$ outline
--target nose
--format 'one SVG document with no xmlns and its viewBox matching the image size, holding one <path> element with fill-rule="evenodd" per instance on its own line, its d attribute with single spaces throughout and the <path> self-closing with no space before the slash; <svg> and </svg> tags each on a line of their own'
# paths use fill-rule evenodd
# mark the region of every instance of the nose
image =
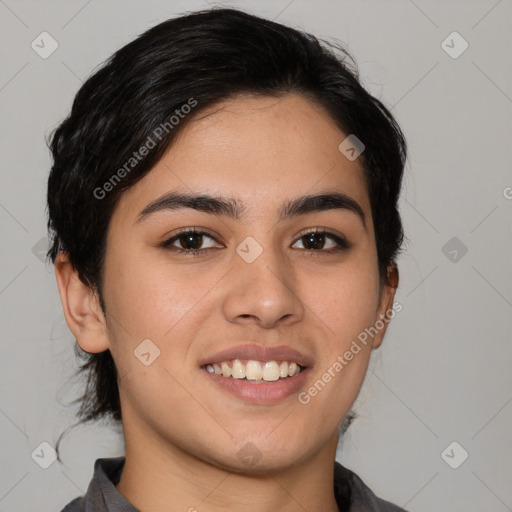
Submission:
<svg viewBox="0 0 512 512">
<path fill-rule="evenodd" d="M 300 321 L 304 314 L 304 305 L 296 290 L 296 281 L 293 270 L 286 258 L 269 248 L 265 248 L 255 260 L 250 263 L 238 255 L 234 254 L 233 269 L 228 275 L 227 288 L 223 304 L 224 315 L 231 323 L 252 323 L 260 327 L 269 329 L 291 324 Z"/>
</svg>

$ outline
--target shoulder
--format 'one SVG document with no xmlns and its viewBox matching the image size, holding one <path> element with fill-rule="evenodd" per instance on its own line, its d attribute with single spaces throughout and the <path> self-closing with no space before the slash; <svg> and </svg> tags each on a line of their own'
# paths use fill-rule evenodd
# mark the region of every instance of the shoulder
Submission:
<svg viewBox="0 0 512 512">
<path fill-rule="evenodd" d="M 76 498 L 69 503 L 64 507 L 61 512 L 84 512 L 85 510 L 85 501 L 84 497 L 81 496 Z"/>
<path fill-rule="evenodd" d="M 61 512 L 107 512 L 112 511 L 121 512 L 139 512 L 136 508 L 125 499 L 117 490 L 115 486 L 118 482 L 125 463 L 125 456 L 120 457 L 102 458 L 96 459 L 94 466 L 94 472 L 87 491 L 84 496 L 77 497 L 66 506 Z"/>
<path fill-rule="evenodd" d="M 335 466 L 335 484 L 340 485 L 340 481 L 345 480 L 350 488 L 350 512 L 407 512 L 406 510 L 396 505 L 377 496 L 364 482 L 357 474 L 342 465 L 336 461 Z"/>
</svg>

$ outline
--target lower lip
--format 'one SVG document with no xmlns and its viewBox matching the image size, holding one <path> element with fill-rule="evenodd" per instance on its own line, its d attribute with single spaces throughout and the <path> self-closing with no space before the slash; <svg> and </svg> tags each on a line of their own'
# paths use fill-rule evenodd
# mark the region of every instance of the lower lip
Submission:
<svg viewBox="0 0 512 512">
<path fill-rule="evenodd" d="M 257 404 L 269 404 L 278 402 L 296 393 L 304 386 L 305 382 L 308 377 L 310 368 L 306 368 L 297 375 L 276 381 L 252 383 L 244 379 L 237 379 L 230 377 L 224 377 L 223 375 L 209 372 L 205 369 L 200 369 L 205 373 L 208 378 L 235 396 L 247 402 Z"/>
</svg>

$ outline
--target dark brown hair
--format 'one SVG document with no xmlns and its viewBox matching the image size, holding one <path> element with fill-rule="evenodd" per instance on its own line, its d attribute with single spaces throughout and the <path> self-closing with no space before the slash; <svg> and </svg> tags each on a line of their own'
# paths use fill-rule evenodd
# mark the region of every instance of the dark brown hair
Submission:
<svg viewBox="0 0 512 512">
<path fill-rule="evenodd" d="M 364 168 L 373 217 L 380 275 L 383 279 L 400 250 L 403 237 L 402 225 L 397 205 L 406 157 L 406 143 L 400 128 L 387 108 L 360 85 L 355 64 L 348 53 L 338 44 L 322 42 L 310 34 L 234 9 L 213 8 L 170 19 L 151 28 L 112 55 L 82 86 L 75 97 L 70 114 L 56 129 L 48 142 L 53 158 L 47 193 L 51 247 L 47 255 L 54 262 L 60 250 L 66 252 L 80 279 L 98 293 L 102 307 L 106 311 L 102 296 L 102 274 L 108 224 L 120 196 L 153 168 L 179 131 L 198 113 L 216 103 L 243 93 L 276 97 L 291 92 L 300 93 L 323 106 L 344 133 L 355 135 L 366 146 L 360 157 Z M 75 354 L 84 361 L 79 370 L 87 376 L 87 384 L 80 398 L 78 416 L 83 423 L 107 417 L 120 422 L 121 414 L 116 368 L 110 350 L 92 355 L 85 352 L 75 343 Z M 155 143 L 146 156 L 127 168 L 126 164 L 150 137 Z M 192 113 L 174 125 L 169 121 L 191 104 L 191 99 L 196 102 Z M 173 126 L 155 138 L 155 130 L 166 123 Z M 348 426 L 351 416 L 342 425 Z"/>
</svg>

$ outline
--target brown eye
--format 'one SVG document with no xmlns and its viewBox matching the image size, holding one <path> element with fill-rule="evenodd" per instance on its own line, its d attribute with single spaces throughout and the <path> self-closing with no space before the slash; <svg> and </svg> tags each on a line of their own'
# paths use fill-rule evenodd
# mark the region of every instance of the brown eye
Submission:
<svg viewBox="0 0 512 512">
<path fill-rule="evenodd" d="M 217 243 L 213 237 L 204 231 L 186 230 L 171 238 L 164 242 L 162 245 L 169 250 L 189 254 L 193 254 L 195 255 L 205 251 L 213 247 L 215 245 L 211 245 L 208 247 L 201 247 L 205 242 L 205 238 L 211 240 L 215 243 Z"/>
<path fill-rule="evenodd" d="M 323 231 L 313 231 L 303 235 L 298 239 L 302 242 L 303 248 L 311 252 L 325 252 L 329 253 L 349 249 L 351 246 L 347 240 L 337 235 Z"/>
</svg>

